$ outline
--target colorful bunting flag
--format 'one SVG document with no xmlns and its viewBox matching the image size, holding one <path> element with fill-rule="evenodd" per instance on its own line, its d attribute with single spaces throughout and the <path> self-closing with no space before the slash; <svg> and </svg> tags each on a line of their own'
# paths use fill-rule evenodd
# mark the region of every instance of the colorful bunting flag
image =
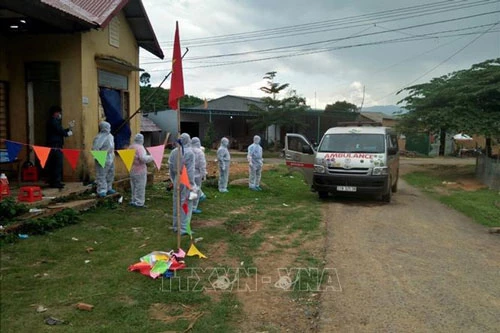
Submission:
<svg viewBox="0 0 500 333">
<path fill-rule="evenodd" d="M 191 187 L 188 176 L 186 167 L 187 166 L 183 165 L 180 177 L 180 183 L 187 187 L 189 189 L 191 189 Z"/>
<path fill-rule="evenodd" d="M 22 146 L 20 143 L 8 141 L 5 141 L 7 149 L 9 161 L 13 162 L 14 161 L 15 161 L 22 147 Z"/>
<path fill-rule="evenodd" d="M 208 258 L 204 254 L 200 252 L 194 244 L 193 242 L 192 242 L 187 254 L 187 256 L 193 256 L 197 255 L 200 258 Z"/>
<path fill-rule="evenodd" d="M 118 153 L 121 158 L 123 161 L 128 171 L 130 172 L 134 159 L 136 150 L 134 149 L 121 149 L 123 150 L 118 150 Z"/>
<path fill-rule="evenodd" d="M 184 258 L 186 254 L 186 253 L 183 249 L 179 248 L 178 251 L 173 253 L 174 256 L 175 254 L 175 257 L 180 258 Z"/>
<path fill-rule="evenodd" d="M 61 149 L 63 153 L 63 154 L 72 168 L 74 170 L 75 170 L 79 159 L 80 153 L 80 151 L 79 150 L 71 149 Z"/>
<path fill-rule="evenodd" d="M 153 159 L 158 170 L 160 170 L 162 161 L 164 156 L 165 145 L 161 145 L 157 146 L 149 147 L 147 149 L 153 158 Z"/>
<path fill-rule="evenodd" d="M 49 155 L 51 150 L 51 148 L 47 147 L 37 146 L 33 146 L 34 151 L 37 157 L 40 161 L 40 164 L 42 168 L 44 168 Z"/>
<path fill-rule="evenodd" d="M 98 163 L 104 168 L 105 166 L 107 155 L 107 151 L 98 151 L 92 150 L 91 153 Z"/>
<path fill-rule="evenodd" d="M 176 22 L 176 28 L 175 32 L 173 52 L 172 63 L 172 68 L 171 83 L 169 97 L 169 105 L 172 110 L 177 110 L 178 106 L 178 100 L 185 95 L 184 90 L 183 74 L 182 65 L 182 60 L 179 35 L 178 22 Z"/>
</svg>

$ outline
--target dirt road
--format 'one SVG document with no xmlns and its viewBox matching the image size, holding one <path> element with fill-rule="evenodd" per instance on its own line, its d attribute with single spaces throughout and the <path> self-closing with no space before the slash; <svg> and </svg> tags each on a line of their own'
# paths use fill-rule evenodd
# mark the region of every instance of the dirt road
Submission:
<svg viewBox="0 0 500 333">
<path fill-rule="evenodd" d="M 336 268 L 342 291 L 327 291 L 322 294 L 319 321 L 320 332 L 500 332 L 500 236 L 489 234 L 485 227 L 475 224 L 467 217 L 439 203 L 428 198 L 416 189 L 401 181 L 399 191 L 388 206 L 372 200 L 330 200 L 324 203 L 324 213 L 326 224 L 326 267 Z M 403 163 L 403 169 L 411 163 Z"/>
</svg>

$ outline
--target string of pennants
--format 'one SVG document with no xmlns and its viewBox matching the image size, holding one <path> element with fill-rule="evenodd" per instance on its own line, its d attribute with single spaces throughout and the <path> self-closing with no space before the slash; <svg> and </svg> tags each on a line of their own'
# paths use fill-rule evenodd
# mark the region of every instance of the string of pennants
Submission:
<svg viewBox="0 0 500 333">
<path fill-rule="evenodd" d="M 5 142 L 9 161 L 12 162 L 16 160 L 23 146 L 31 146 L 36 156 L 40 162 L 40 166 L 44 168 L 51 150 L 53 149 L 62 151 L 63 154 L 73 170 L 75 170 L 79 160 L 80 155 L 83 150 L 76 149 L 54 148 L 42 146 L 31 145 L 9 140 L 1 139 L 0 141 Z M 156 168 L 160 170 L 164 153 L 165 145 L 157 145 L 159 146 L 148 147 L 146 148 L 153 158 Z M 136 149 L 122 149 L 117 151 L 117 152 L 129 172 L 131 168 L 134 160 Z M 101 151 L 91 150 L 90 153 L 99 164 L 103 167 L 105 166 L 107 151 Z"/>
</svg>

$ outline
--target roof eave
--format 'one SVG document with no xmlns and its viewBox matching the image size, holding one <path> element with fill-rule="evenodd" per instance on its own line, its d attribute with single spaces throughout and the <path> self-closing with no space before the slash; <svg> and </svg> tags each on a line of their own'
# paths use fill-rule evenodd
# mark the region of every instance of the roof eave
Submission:
<svg viewBox="0 0 500 333">
<path fill-rule="evenodd" d="M 142 0 L 131 0 L 123 7 L 127 20 L 131 23 L 130 25 L 139 46 L 161 59 L 164 59 L 164 54 L 160 46 L 155 33 L 145 9 Z M 141 21 L 146 28 L 145 32 L 148 38 L 139 38 L 140 31 L 133 22 L 134 21 Z M 133 11 L 133 6 L 138 6 L 140 13 L 132 16 L 133 13 L 128 13 L 131 15 L 127 15 L 127 11 Z"/>
</svg>

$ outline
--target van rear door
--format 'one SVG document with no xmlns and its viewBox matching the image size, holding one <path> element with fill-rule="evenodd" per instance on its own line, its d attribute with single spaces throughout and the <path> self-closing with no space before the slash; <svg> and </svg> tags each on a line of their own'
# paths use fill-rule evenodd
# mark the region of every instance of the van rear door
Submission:
<svg viewBox="0 0 500 333">
<path fill-rule="evenodd" d="M 316 153 L 313 147 L 303 135 L 291 133 L 287 133 L 285 143 L 285 160 L 289 171 L 297 171 L 303 174 L 306 181 L 309 185 L 312 185 L 314 168 L 315 154 Z"/>
</svg>

